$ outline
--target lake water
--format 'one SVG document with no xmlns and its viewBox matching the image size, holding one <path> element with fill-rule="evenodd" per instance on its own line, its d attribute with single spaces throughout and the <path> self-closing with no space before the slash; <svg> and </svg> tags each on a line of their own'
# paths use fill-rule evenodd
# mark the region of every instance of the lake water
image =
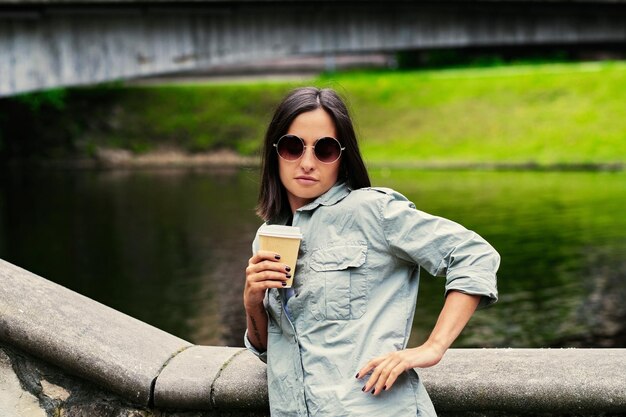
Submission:
<svg viewBox="0 0 626 417">
<path fill-rule="evenodd" d="M 254 213 L 258 182 L 257 169 L 207 170 L 158 170 L 74 171 L 53 170 L 7 171 L 0 173 L 0 257 L 22 267 L 194 343 L 241 346 L 245 322 L 241 296 L 251 240 L 260 222 Z M 500 303 L 477 313 L 454 346 L 459 347 L 626 347 L 626 172 L 521 172 L 379 170 L 371 170 L 374 185 L 397 188 L 422 210 L 454 220 L 486 237 L 503 256 L 499 277 Z M 443 279 L 424 274 L 410 343 L 414 345 L 425 339 L 433 326 L 443 302 Z"/>
</svg>

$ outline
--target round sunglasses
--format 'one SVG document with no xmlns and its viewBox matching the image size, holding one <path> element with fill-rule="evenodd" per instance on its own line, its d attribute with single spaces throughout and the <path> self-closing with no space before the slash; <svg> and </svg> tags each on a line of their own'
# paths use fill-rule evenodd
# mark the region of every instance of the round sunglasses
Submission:
<svg viewBox="0 0 626 417">
<path fill-rule="evenodd" d="M 279 138 L 277 142 L 273 144 L 276 149 L 279 156 L 284 160 L 292 162 L 297 160 L 303 156 L 306 148 L 312 147 L 317 160 L 323 163 L 328 164 L 336 162 L 340 157 L 342 152 L 346 148 L 341 146 L 340 142 L 336 139 L 332 137 L 324 137 L 317 139 L 312 146 L 306 146 L 304 140 L 296 135 L 286 134 Z"/>
</svg>

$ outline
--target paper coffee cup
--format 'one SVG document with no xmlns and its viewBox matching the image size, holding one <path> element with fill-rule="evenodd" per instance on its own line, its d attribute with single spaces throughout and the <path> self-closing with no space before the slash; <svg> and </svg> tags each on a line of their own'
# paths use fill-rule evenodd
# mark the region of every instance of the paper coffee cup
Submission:
<svg viewBox="0 0 626 417">
<path fill-rule="evenodd" d="M 302 237 L 299 227 L 276 225 L 263 225 L 259 231 L 260 249 L 277 253 L 281 256 L 280 262 L 290 267 L 291 278 L 287 280 L 285 288 L 291 288 L 295 274 L 299 248 Z"/>
</svg>

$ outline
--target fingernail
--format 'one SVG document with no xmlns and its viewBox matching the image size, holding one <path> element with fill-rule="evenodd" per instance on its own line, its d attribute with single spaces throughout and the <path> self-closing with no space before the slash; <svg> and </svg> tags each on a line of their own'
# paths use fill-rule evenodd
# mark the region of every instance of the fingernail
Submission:
<svg viewBox="0 0 626 417">
<path fill-rule="evenodd" d="M 281 258 L 281 256 L 277 254 L 274 256 L 276 260 L 280 260 Z"/>
<path fill-rule="evenodd" d="M 291 275 L 290 274 L 286 274 L 286 278 L 291 278 Z"/>
<path fill-rule="evenodd" d="M 362 389 L 363 392 L 365 392 L 365 385 Z"/>
<path fill-rule="evenodd" d="M 358 379 L 359 377 L 359 373 L 357 373 L 355 377 L 356 378 Z"/>
<path fill-rule="evenodd" d="M 383 390 L 386 390 L 387 388 L 386 384 L 383 388 Z"/>
<path fill-rule="evenodd" d="M 286 272 L 288 272 L 292 269 L 288 266 L 286 266 L 285 269 Z"/>
<path fill-rule="evenodd" d="M 283 282 L 281 283 L 283 287 L 287 285 L 287 283 L 285 282 Z"/>
<path fill-rule="evenodd" d="M 375 389 L 376 388 L 372 389 L 371 394 L 373 395 L 375 393 Z"/>
</svg>

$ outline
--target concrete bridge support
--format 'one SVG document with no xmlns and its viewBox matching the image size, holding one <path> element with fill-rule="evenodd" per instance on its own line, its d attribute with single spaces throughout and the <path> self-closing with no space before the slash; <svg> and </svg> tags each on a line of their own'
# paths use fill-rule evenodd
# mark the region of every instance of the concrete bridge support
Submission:
<svg viewBox="0 0 626 417">
<path fill-rule="evenodd" d="M 104 1 L 95 6 L 87 1 L 35 0 L 18 1 L 0 0 L 0 96 L 55 87 L 86 84 L 157 74 L 287 57 L 392 51 L 423 48 L 510 45 L 566 44 L 592 42 L 626 42 L 626 2 L 622 0 L 585 2 L 571 1 L 445 1 L 433 2 L 411 1 L 346 1 L 324 2 L 298 1 L 239 1 L 174 3 L 153 1 Z"/>
</svg>

